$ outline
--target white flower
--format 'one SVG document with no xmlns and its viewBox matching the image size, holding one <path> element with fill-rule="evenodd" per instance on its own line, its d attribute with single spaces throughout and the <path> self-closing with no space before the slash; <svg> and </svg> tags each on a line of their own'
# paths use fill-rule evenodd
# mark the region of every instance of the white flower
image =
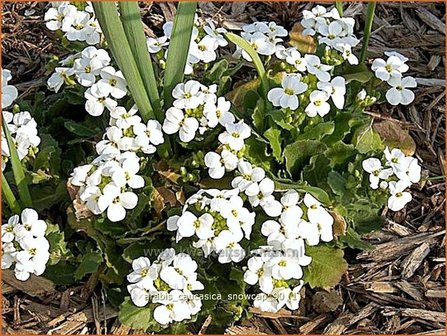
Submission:
<svg viewBox="0 0 447 336">
<path fill-rule="evenodd" d="M 412 200 L 412 194 L 403 190 L 408 189 L 409 185 L 407 181 L 400 181 L 396 182 L 392 181 L 388 183 L 389 190 L 391 195 L 388 200 L 388 208 L 393 211 L 398 211 L 404 208 L 406 204 Z"/>
<path fill-rule="evenodd" d="M 94 85 L 92 87 L 88 88 L 84 94 L 86 100 L 85 108 L 88 113 L 93 116 L 100 116 L 104 112 L 104 108 L 107 107 L 107 109 L 112 110 L 117 106 L 117 102 L 112 99 L 108 97 L 109 93 L 105 91 L 100 86 Z"/>
<path fill-rule="evenodd" d="M 395 174 L 399 179 L 409 183 L 416 183 L 420 181 L 421 177 L 421 167 L 418 162 L 419 161 L 415 158 L 409 157 L 405 157 L 401 162 L 398 167 L 398 169 Z"/>
<path fill-rule="evenodd" d="M 181 141 L 185 142 L 189 142 L 193 140 L 199 127 L 199 123 L 196 119 L 192 117 L 188 117 L 184 115 L 183 111 L 175 107 L 170 107 L 166 112 L 165 119 L 163 125 L 163 131 L 168 134 L 173 134 L 179 132 L 179 136 Z"/>
<path fill-rule="evenodd" d="M 192 212 L 186 211 L 178 218 L 177 225 L 178 232 L 181 238 L 186 237 L 190 237 L 196 234 L 199 239 L 206 239 L 214 237 L 214 230 L 211 228 L 214 222 L 214 218 L 210 214 L 206 213 L 202 214 L 198 219 Z"/>
<path fill-rule="evenodd" d="M 150 281 L 139 281 L 141 282 L 134 283 L 127 286 L 127 289 L 130 295 L 132 302 L 138 307 L 143 307 L 149 303 L 151 296 L 158 292 Z"/>
<path fill-rule="evenodd" d="M 127 280 L 132 283 L 144 282 L 148 284 L 148 285 L 152 285 L 153 281 L 158 277 L 158 271 L 156 266 L 151 264 L 150 260 L 145 257 L 140 257 L 132 261 L 132 265 L 133 271 L 127 276 Z"/>
<path fill-rule="evenodd" d="M 15 233 L 14 235 L 15 228 L 19 223 L 19 216 L 17 215 L 13 215 L 8 219 L 8 223 L 7 224 L 3 224 L 1 230 L 2 233 L 1 240 L 3 244 L 12 242 L 15 238 Z"/>
<path fill-rule="evenodd" d="M 155 152 L 156 148 L 154 147 L 164 143 L 164 139 L 161 124 L 156 120 L 149 120 L 145 126 L 143 123 L 139 123 L 133 126 L 133 132 L 136 134 L 135 143 L 138 147 L 140 147 L 143 152 L 147 154 L 151 154 Z"/>
<path fill-rule="evenodd" d="M 283 280 L 297 279 L 301 279 L 303 275 L 303 272 L 297 258 L 286 256 L 273 257 L 273 258 L 266 262 L 267 267 L 271 267 L 271 274 L 274 279 Z"/>
<path fill-rule="evenodd" d="M 324 64 L 322 64 L 320 59 L 318 56 L 314 55 L 305 55 L 304 57 L 306 61 L 306 64 L 308 72 L 316 76 L 320 81 L 329 82 L 330 80 L 330 74 L 327 72 L 332 69 L 332 66 Z"/>
<path fill-rule="evenodd" d="M 166 291 L 164 295 L 160 295 L 160 298 L 154 300 L 154 303 L 161 303 L 161 305 L 157 306 L 153 312 L 153 316 L 156 321 L 162 325 L 166 325 L 174 321 L 178 322 L 191 317 L 190 311 L 186 302 L 182 300 L 184 293 L 178 290 L 173 290 L 168 293 Z"/>
<path fill-rule="evenodd" d="M 5 69 L 2 69 L 2 91 L 1 89 L 2 95 L 2 109 L 9 107 L 17 97 L 18 96 L 18 92 L 16 88 L 12 85 L 8 85 L 8 81 L 12 78 L 10 71 Z"/>
<path fill-rule="evenodd" d="M 376 158 L 370 158 L 363 161 L 362 164 L 363 169 L 370 174 L 369 178 L 370 184 L 371 189 L 377 189 L 379 186 L 380 179 L 384 180 L 388 179 L 393 173 L 392 168 L 384 169 L 380 160 Z"/>
<path fill-rule="evenodd" d="M 259 282 L 261 277 L 267 277 L 271 276 L 269 268 L 265 268 L 264 265 L 264 261 L 262 257 L 259 257 L 255 256 L 250 258 L 247 262 L 247 269 L 244 274 L 244 281 L 250 285 L 254 285 Z"/>
<path fill-rule="evenodd" d="M 233 150 L 237 151 L 241 150 L 244 146 L 244 140 L 250 136 L 251 132 L 250 127 L 242 120 L 235 124 L 227 124 L 225 127 L 226 131 L 220 134 L 218 138 L 221 143 L 229 146 Z"/>
<path fill-rule="evenodd" d="M 70 76 L 74 74 L 74 69 L 70 68 L 60 67 L 56 67 L 54 72 L 50 77 L 47 82 L 49 88 L 54 90 L 56 93 L 60 90 L 61 86 L 65 83 Z"/>
<path fill-rule="evenodd" d="M 307 215 L 310 222 L 315 223 L 319 223 L 321 218 L 323 218 L 329 221 L 329 219 L 327 216 L 331 217 L 333 222 L 333 219 L 323 207 L 322 207 L 320 202 L 310 194 L 306 193 L 303 199 L 303 201 L 307 208 Z"/>
<path fill-rule="evenodd" d="M 276 49 L 275 44 L 271 42 L 267 36 L 260 32 L 254 32 L 250 37 L 249 41 L 251 45 L 259 54 L 268 56 L 274 54 Z"/>
<path fill-rule="evenodd" d="M 298 192 L 294 190 L 288 190 L 281 198 L 282 211 L 281 214 L 281 222 L 285 224 L 292 223 L 298 223 L 301 218 L 303 214 L 302 209 L 298 206 L 299 196 Z"/>
<path fill-rule="evenodd" d="M 117 166 L 110 169 L 110 173 L 112 180 L 115 185 L 119 187 L 123 187 L 127 185 L 132 189 L 136 189 L 144 187 L 145 183 L 143 177 L 137 174 L 140 168 L 139 160 L 136 158 L 128 158 L 130 159 L 125 159 L 122 163 L 120 167 Z"/>
<path fill-rule="evenodd" d="M 216 127 L 218 123 L 225 127 L 227 123 L 228 124 L 234 123 L 235 119 L 234 115 L 229 111 L 231 107 L 231 103 L 223 97 L 219 97 L 217 101 L 217 106 L 214 102 L 206 103 L 204 106 L 204 110 L 203 112 L 208 122 L 208 126 L 212 128 Z"/>
<path fill-rule="evenodd" d="M 271 103 L 275 106 L 280 106 L 283 108 L 290 108 L 291 110 L 295 110 L 299 107 L 299 102 L 298 95 L 306 91 L 309 86 L 301 81 L 301 75 L 297 74 L 293 75 L 286 75 L 282 82 L 281 81 L 282 88 L 275 88 L 271 89 L 268 93 L 268 98 Z"/>
<path fill-rule="evenodd" d="M 220 28 L 216 28 L 214 24 L 211 20 L 207 19 L 204 28 L 205 33 L 209 36 L 215 39 L 217 43 L 220 47 L 224 47 L 228 45 L 228 41 L 221 35 L 227 33 L 227 30 L 223 28 L 219 27 Z"/>
<path fill-rule="evenodd" d="M 164 47 L 169 45 L 168 38 L 165 36 L 161 36 L 163 37 L 159 37 L 153 38 L 151 37 L 147 38 L 147 47 L 149 52 L 152 53 L 158 53 Z"/>
<path fill-rule="evenodd" d="M 162 267 L 162 270 L 160 272 L 160 278 L 168 284 L 171 288 L 180 290 L 185 289 L 187 283 L 187 279 L 196 272 L 198 266 L 196 262 L 187 254 L 183 253 L 176 254 L 173 259 L 173 266 L 168 266 Z"/>
<path fill-rule="evenodd" d="M 232 181 L 232 187 L 237 188 L 242 192 L 246 192 L 247 196 L 253 196 L 259 194 L 259 189 L 258 182 L 262 181 L 265 176 L 265 172 L 263 168 L 257 167 L 253 168 L 251 164 L 247 161 L 240 160 L 238 164 L 238 171 L 240 175 L 235 177 Z"/>
<path fill-rule="evenodd" d="M 127 111 L 125 107 L 119 106 L 115 107 L 114 109 L 110 111 L 110 115 L 111 119 L 109 123 L 112 126 L 116 126 L 121 129 L 124 130 L 141 123 L 141 118 L 137 115 L 138 109 L 136 105 L 134 105 Z M 134 127 L 134 131 L 136 131 L 135 129 Z"/>
<path fill-rule="evenodd" d="M 67 32 L 69 28 L 72 24 L 77 11 L 76 7 L 72 5 L 68 4 L 63 5 L 56 8 L 49 8 L 47 12 L 45 13 L 44 18 L 45 23 L 47 28 L 52 31 L 55 31 L 60 29 Z"/>
<path fill-rule="evenodd" d="M 397 173 L 400 169 L 401 165 L 405 159 L 405 155 L 400 149 L 396 148 L 390 150 L 387 146 L 384 151 L 385 156 L 386 160 L 387 160 L 386 165 L 392 167 L 394 172 Z"/>
<path fill-rule="evenodd" d="M 293 48 L 289 48 L 291 49 L 286 50 L 286 59 L 285 57 L 286 62 L 294 66 L 297 70 L 301 72 L 305 72 L 307 63 L 305 58 L 301 56 L 301 55 L 297 49 Z"/>
<path fill-rule="evenodd" d="M 121 71 L 116 71 L 112 66 L 108 66 L 103 68 L 100 72 L 101 79 L 99 80 L 97 84 L 100 88 L 103 93 L 108 96 L 109 94 L 116 99 L 120 99 L 124 97 L 127 93 L 126 82 Z"/>
<path fill-rule="evenodd" d="M 220 179 L 225 173 L 225 171 L 232 171 L 237 168 L 239 158 L 234 154 L 229 151 L 224 149 L 220 154 L 213 152 L 209 152 L 204 156 L 205 165 L 209 168 L 208 172 L 210 177 L 214 179 Z"/>
<path fill-rule="evenodd" d="M 228 263 L 232 261 L 237 263 L 241 261 L 245 257 L 245 253 L 244 249 L 240 246 L 239 242 L 242 238 L 242 235 L 236 234 L 234 232 L 227 230 L 223 230 L 213 241 L 215 248 L 219 255 L 218 260 L 221 263 Z"/>
<path fill-rule="evenodd" d="M 388 81 L 391 77 L 395 77 L 399 78 L 402 77 L 402 73 L 407 71 L 408 67 L 399 57 L 395 56 L 391 56 L 385 61 L 380 58 L 375 59 L 372 64 L 371 68 L 375 72 L 375 76 L 383 81 Z"/>
<path fill-rule="evenodd" d="M 329 99 L 329 95 L 326 91 L 322 91 L 316 90 L 317 91 L 313 91 L 310 95 L 310 102 L 307 106 L 305 110 L 305 113 L 310 117 L 314 117 L 318 115 L 319 115 L 323 117 L 330 112 L 330 106 L 328 102 L 326 101 Z"/>
<path fill-rule="evenodd" d="M 124 219 L 126 215 L 126 210 L 134 209 L 137 204 L 138 200 L 137 195 L 132 192 L 128 191 L 122 192 L 121 188 L 110 183 L 104 187 L 103 194 L 99 197 L 98 202 L 98 206 L 101 212 L 104 212 L 107 208 L 107 216 L 110 221 L 115 222 L 120 221 Z"/>
<path fill-rule="evenodd" d="M 409 76 L 404 78 L 395 77 L 391 78 L 388 82 L 392 87 L 386 92 L 386 98 L 388 102 L 392 105 L 399 105 L 397 104 L 408 105 L 414 100 L 415 96 L 413 92 L 406 88 L 415 88 L 417 85 L 416 80 L 412 77 Z"/>
<path fill-rule="evenodd" d="M 29 278 L 30 274 L 41 275 L 45 270 L 50 255 L 49 250 L 49 241 L 44 237 L 33 238 L 29 236 L 20 240 L 19 243 L 22 250 L 16 253 L 15 256 L 17 262 L 14 270 L 16 278 L 22 281 L 25 281 Z"/>
<path fill-rule="evenodd" d="M 199 105 L 203 103 L 203 97 L 199 93 L 201 88 L 201 84 L 197 81 L 193 80 L 190 80 L 185 83 L 180 83 L 176 85 L 172 92 L 172 96 L 176 99 L 173 104 L 178 109 L 196 109 Z"/>
<path fill-rule="evenodd" d="M 256 295 L 256 296 L 253 303 L 254 307 L 259 309 L 264 312 L 268 312 L 275 313 L 279 310 L 278 305 L 279 305 L 278 300 L 274 297 L 268 295 L 264 293 L 260 293 Z"/>
<path fill-rule="evenodd" d="M 190 51 L 194 56 L 205 63 L 209 63 L 215 60 L 217 56 L 216 51 L 218 47 L 218 43 L 216 39 L 210 36 L 206 35 L 197 44 L 193 43 Z"/>
<path fill-rule="evenodd" d="M 319 245 L 320 240 L 326 242 L 332 241 L 333 237 L 333 218 L 330 214 L 326 212 L 324 216 L 320 216 L 318 217 L 314 216 L 312 221 L 301 220 L 298 225 L 299 232 L 299 236 L 306 240 L 307 244 L 311 246 Z"/>
<path fill-rule="evenodd" d="M 14 227 L 14 233 L 18 239 L 22 239 L 28 237 L 32 237 L 36 238 L 45 236 L 45 232 L 47 228 L 47 224 L 43 220 L 39 220 L 37 212 L 33 209 L 27 208 L 22 211 L 21 216 L 21 224 Z"/>
<path fill-rule="evenodd" d="M 331 98 L 335 106 L 339 109 L 343 109 L 345 100 L 346 89 L 345 80 L 343 77 L 337 76 L 330 81 L 332 82 L 318 82 L 317 85 L 318 89 L 327 92 Z"/>
</svg>

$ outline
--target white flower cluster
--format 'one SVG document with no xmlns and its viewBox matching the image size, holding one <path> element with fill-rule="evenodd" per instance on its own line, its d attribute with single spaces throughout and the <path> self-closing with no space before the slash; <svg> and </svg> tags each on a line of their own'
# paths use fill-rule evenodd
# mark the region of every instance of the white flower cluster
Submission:
<svg viewBox="0 0 447 336">
<path fill-rule="evenodd" d="M 85 108 L 88 113 L 93 116 L 101 116 L 106 107 L 110 112 L 118 105 L 117 100 L 123 98 L 127 95 L 127 84 L 121 71 L 117 70 L 112 66 L 110 66 L 111 59 L 106 50 L 90 46 L 80 53 L 71 56 L 60 62 L 63 67 L 57 67 L 47 82 L 48 86 L 56 92 L 58 92 L 63 84 L 71 85 L 75 85 L 73 78 L 74 77 L 80 85 L 87 88 L 84 94 L 86 99 Z"/>
<path fill-rule="evenodd" d="M 90 2 L 87 2 L 86 7 L 82 10 L 78 10 L 78 8 L 68 2 L 52 2 L 51 6 L 45 14 L 44 18 L 47 28 L 53 31 L 61 30 L 69 41 L 84 41 L 90 45 L 94 45 L 99 43 L 101 38 L 101 30 L 94 14 L 93 8 Z"/>
<path fill-rule="evenodd" d="M 387 83 L 391 88 L 386 93 L 386 100 L 392 105 L 408 105 L 414 100 L 415 96 L 413 92 L 409 88 L 415 88 L 417 84 L 416 80 L 411 76 L 403 77 L 403 75 L 409 68 L 407 64 L 408 58 L 396 52 L 385 52 L 385 55 L 388 56 L 387 60 L 380 58 L 375 59 L 372 64 L 372 70 L 374 71 L 377 78 Z"/>
<path fill-rule="evenodd" d="M 298 309 L 300 297 L 299 291 L 304 283 L 301 279 L 303 275 L 302 267 L 311 264 L 311 258 L 305 255 L 305 243 L 311 246 L 318 245 L 320 241 L 328 242 L 333 239 L 333 225 L 334 219 L 321 203 L 310 194 L 306 194 L 300 203 L 299 194 L 294 190 L 289 190 L 281 197 L 280 202 L 276 201 L 278 208 L 278 214 L 274 220 L 270 219 L 262 223 L 261 232 L 266 237 L 268 245 L 252 252 L 253 256 L 248 260 L 244 281 L 251 285 L 258 285 L 261 291 L 254 300 L 255 307 L 268 312 L 276 312 L 285 306 L 292 310 Z"/>
<path fill-rule="evenodd" d="M 244 25 L 242 28 L 241 37 L 248 41 L 249 43 L 258 54 L 266 56 L 270 56 L 279 53 L 286 48 L 281 44 L 283 41 L 282 37 L 288 36 L 287 30 L 274 22 L 253 22 L 255 23 Z M 233 56 L 237 58 L 241 56 L 250 63 L 252 60 L 247 52 L 238 46 Z"/>
<path fill-rule="evenodd" d="M 213 252 L 217 252 L 219 263 L 239 262 L 245 258 L 245 252 L 239 243 L 243 238 L 250 239 L 251 231 L 255 221 L 255 213 L 249 211 L 244 205 L 244 201 L 239 195 L 239 189 L 227 190 L 208 189 L 206 190 L 201 189 L 187 200 L 180 216 L 173 216 L 168 219 L 168 230 L 177 232 L 176 240 L 179 241 L 184 238 L 196 236 L 198 240 L 193 242 L 193 246 L 202 249 L 205 256 L 209 256 Z"/>
<path fill-rule="evenodd" d="M 342 109 L 345 101 L 346 87 L 346 82 L 343 77 L 339 76 L 332 79 L 328 71 L 333 68 L 330 65 L 322 64 L 318 56 L 314 55 L 306 55 L 301 58 L 299 53 L 295 48 L 286 50 L 287 56 L 286 61 L 290 64 L 294 64 L 299 60 L 299 70 L 306 74 L 295 73 L 285 74 L 282 79 L 280 88 L 274 88 L 269 91 L 267 98 L 274 106 L 292 110 L 296 110 L 300 106 L 300 102 L 303 101 L 304 97 L 308 97 L 309 102 L 304 111 L 308 117 L 314 117 L 318 115 L 323 117 L 330 112 L 331 107 L 328 101 L 331 99 L 333 103 L 338 109 Z M 317 79 L 317 88 L 314 90 L 308 90 L 309 86 L 307 83 L 312 77 Z"/>
<path fill-rule="evenodd" d="M 18 280 L 25 281 L 29 278 L 31 274 L 40 275 L 44 272 L 50 256 L 49 249 L 49 243 L 45 236 L 47 225 L 44 220 L 39 220 L 37 212 L 33 209 L 27 208 L 22 211 L 21 215 L 14 215 L 10 217 L 7 223 L 2 225 L 2 244 L 1 269 L 7 269 L 14 265 L 14 269 L 15 275 Z"/>
<path fill-rule="evenodd" d="M 133 272 L 126 277 L 131 284 L 127 286 L 132 301 L 136 306 L 141 307 L 145 306 L 149 303 L 158 304 L 153 313 L 154 319 L 159 323 L 164 326 L 174 322 L 179 322 L 189 319 L 200 311 L 202 306 L 202 302 L 200 298 L 193 294 L 194 291 L 199 291 L 204 289 L 203 284 L 197 280 L 197 264 L 188 254 L 182 253 L 175 254 L 174 249 L 170 248 L 163 251 L 153 263 L 147 257 L 141 257 L 134 260 L 132 264 Z"/>
<path fill-rule="evenodd" d="M 22 160 L 28 157 L 33 157 L 37 151 L 37 147 L 40 143 L 41 139 L 38 135 L 37 124 L 35 120 L 28 111 L 13 113 L 2 110 L 4 121 L 3 127 L 7 127 L 14 143 L 20 160 Z M 10 71 L 2 68 L 2 109 L 9 107 L 14 101 L 18 95 L 17 89 L 13 86 L 7 84 L 12 77 Z M 4 132 L 2 128 L 1 138 L 2 160 L 2 172 L 6 168 L 6 164 L 10 156 L 10 152 Z"/>
<path fill-rule="evenodd" d="M 290 250 L 286 253 L 274 250 L 267 246 L 251 252 L 254 254 L 247 262 L 247 269 L 244 275 L 244 279 L 248 284 L 253 285 L 258 284 L 261 292 L 257 294 L 254 300 L 254 306 L 262 311 L 275 313 L 285 306 L 291 310 L 298 309 L 301 297 L 300 292 L 304 283 L 301 279 L 303 274 L 301 267 L 309 264 L 311 260 L 309 256 L 302 255 L 298 258 L 299 246 L 294 250 Z"/>
<path fill-rule="evenodd" d="M 303 11 L 303 17 L 301 24 L 304 28 L 303 35 L 317 36 L 319 44 L 324 44 L 330 49 L 334 49 L 341 53 L 342 57 L 350 63 L 354 65 L 358 64 L 358 59 L 352 52 L 352 48 L 358 45 L 359 41 L 353 33 L 355 22 L 353 18 L 340 17 L 338 10 L 334 8 L 329 12 L 325 7 L 318 5 L 310 11 L 306 10 Z"/>
<path fill-rule="evenodd" d="M 140 169 L 139 157 L 134 152 L 126 152 L 118 154 L 103 154 L 97 157 L 92 163 L 75 168 L 72 174 L 71 183 L 76 186 L 80 186 L 79 195 L 80 199 L 91 212 L 96 215 L 103 213 L 107 210 L 107 216 L 110 221 L 115 222 L 123 220 L 126 215 L 126 210 L 134 209 L 138 201 L 138 197 L 132 190 L 144 187 L 145 183 L 144 179 L 138 173 Z"/>
<path fill-rule="evenodd" d="M 368 158 L 362 162 L 362 167 L 369 174 L 370 187 L 377 190 L 379 187 L 383 190 L 388 190 L 390 195 L 388 202 L 388 208 L 393 211 L 398 211 L 405 207 L 405 205 L 413 199 L 411 193 L 405 190 L 413 184 L 419 182 L 421 178 L 421 167 L 418 162 L 417 158 L 405 155 L 400 149 L 396 148 L 391 150 L 387 147 L 384 152 L 385 160 L 384 165 L 381 160 L 377 158 Z"/>
<path fill-rule="evenodd" d="M 185 68 L 185 74 L 192 74 L 194 70 L 194 65 L 202 62 L 206 64 L 216 60 L 217 56 L 217 49 L 228 45 L 228 43 L 222 34 L 228 32 L 223 28 L 216 28 L 214 24 L 211 20 L 207 20 L 201 25 L 196 17 L 190 42 L 187 61 Z M 147 46 L 150 53 L 157 55 L 162 64 L 165 63 L 167 56 L 167 51 L 173 28 L 173 22 L 166 22 L 163 26 L 164 35 L 160 37 L 150 38 L 147 39 Z"/>
<path fill-rule="evenodd" d="M 190 80 L 186 82 L 177 84 L 173 90 L 172 95 L 175 99 L 172 106 L 167 110 L 163 126 L 163 131 L 168 134 L 173 134 L 178 133 L 181 141 L 185 142 L 189 142 L 195 139 L 198 131 L 200 135 L 204 134 L 207 130 L 215 128 L 219 124 L 224 126 L 229 123 L 233 123 L 235 119 L 232 113 L 228 112 L 232 104 L 223 97 L 216 97 L 217 85 L 212 85 L 208 87 L 194 80 Z"/>
</svg>

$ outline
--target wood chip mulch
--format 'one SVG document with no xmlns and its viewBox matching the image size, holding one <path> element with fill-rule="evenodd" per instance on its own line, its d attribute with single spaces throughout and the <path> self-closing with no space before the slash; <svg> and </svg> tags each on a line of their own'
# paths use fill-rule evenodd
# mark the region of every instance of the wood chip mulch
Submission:
<svg viewBox="0 0 447 336">
<path fill-rule="evenodd" d="M 445 334 L 445 283 L 445 27 L 445 5 L 441 3 L 396 3 L 378 3 L 368 57 L 378 57 L 388 50 L 396 50 L 409 58 L 410 72 L 418 81 L 415 103 L 408 107 L 393 107 L 383 105 L 370 112 L 380 118 L 393 119 L 409 130 L 417 145 L 416 155 L 422 163 L 424 176 L 429 177 L 428 181 L 415 186 L 412 191 L 414 199 L 403 211 L 395 213 L 385 211 L 386 224 L 383 230 L 368 235 L 365 239 L 375 246 L 373 250 L 346 254 L 350 266 L 340 285 L 331 290 L 306 290 L 300 310 L 292 314 L 285 312 L 266 315 L 253 309 L 253 318 L 227 329 L 228 334 L 385 334 Z M 125 334 L 139 333 L 121 325 L 116 318 L 117 312 L 102 301 L 100 293 L 86 294 L 85 286 L 70 288 L 57 288 L 48 280 L 34 276 L 27 282 L 16 281 L 11 271 L 4 271 L 2 277 L 3 333 L 50 334 L 90 334 L 94 333 Z M 45 65 L 53 54 L 62 55 L 55 36 L 44 27 L 42 20 L 45 3 L 6 3 L 3 12 L 3 66 L 11 70 L 22 94 L 29 94 L 42 88 L 41 77 L 48 74 Z M 267 20 L 273 20 L 290 29 L 301 17 L 302 10 L 311 8 L 313 4 L 300 2 L 290 3 L 209 3 L 199 3 L 202 15 L 220 20 L 228 29 L 239 29 L 244 22 Z M 170 3 L 146 4 L 142 6 L 148 35 L 159 31 L 165 19 L 171 20 L 176 8 Z M 361 28 L 366 11 L 366 3 L 345 3 L 345 12 L 355 17 Z M 206 332 L 208 320 L 199 331 Z"/>
</svg>

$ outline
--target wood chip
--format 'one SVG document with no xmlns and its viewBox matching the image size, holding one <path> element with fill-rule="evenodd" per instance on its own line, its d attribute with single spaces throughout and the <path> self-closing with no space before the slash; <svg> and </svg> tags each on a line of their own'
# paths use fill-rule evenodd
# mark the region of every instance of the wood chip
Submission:
<svg viewBox="0 0 447 336">
<path fill-rule="evenodd" d="M 440 32 L 445 35 L 446 28 L 445 24 L 428 10 L 425 8 L 418 8 L 417 10 L 416 8 L 416 13 L 422 21 L 430 27 Z"/>
<path fill-rule="evenodd" d="M 32 274 L 27 281 L 21 281 L 16 278 L 12 270 L 2 270 L 2 280 L 7 284 L 14 288 L 27 294 L 33 297 L 38 297 L 42 299 L 46 298 L 50 294 L 55 293 L 55 286 L 53 282 L 42 277 L 39 277 Z"/>
<path fill-rule="evenodd" d="M 345 313 L 341 315 L 335 320 L 335 321 L 331 323 L 324 329 L 323 334 L 330 334 L 332 335 L 337 334 L 342 334 L 348 327 L 348 322 L 352 319 L 354 315 L 350 313 Z"/>
<path fill-rule="evenodd" d="M 226 334 L 231 335 L 266 335 L 266 333 L 263 333 L 253 328 L 238 326 L 234 326 L 227 328 L 225 331 Z"/>
<path fill-rule="evenodd" d="M 411 277 L 419 267 L 430 252 L 430 245 L 425 242 L 415 249 L 411 253 L 407 258 L 405 258 L 401 265 L 402 269 L 402 276 L 407 279 Z"/>
<path fill-rule="evenodd" d="M 403 316 L 421 319 L 429 321 L 438 322 L 445 322 L 445 318 L 446 318 L 445 312 L 441 312 L 419 309 L 405 308 L 400 310 Z"/>
<path fill-rule="evenodd" d="M 317 316 L 317 317 L 306 323 L 299 328 L 300 333 L 305 334 L 309 334 L 319 327 L 329 319 L 331 317 L 327 314 L 322 314 Z"/>
</svg>

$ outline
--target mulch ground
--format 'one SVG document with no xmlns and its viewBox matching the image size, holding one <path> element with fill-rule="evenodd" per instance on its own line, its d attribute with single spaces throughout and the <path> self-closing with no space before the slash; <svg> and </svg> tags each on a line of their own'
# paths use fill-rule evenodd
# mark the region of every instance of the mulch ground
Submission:
<svg viewBox="0 0 447 336">
<path fill-rule="evenodd" d="M 339 286 L 332 290 L 306 290 L 300 310 L 293 313 L 264 314 L 254 311 L 254 317 L 226 330 L 230 334 L 245 334 L 249 333 L 284 334 L 293 333 L 310 334 L 445 334 L 445 119 L 445 5 L 441 3 L 378 3 L 369 52 L 371 58 L 381 56 L 385 50 L 396 50 L 409 58 L 410 72 L 419 82 L 414 103 L 408 107 L 376 106 L 370 113 L 381 119 L 393 119 L 409 130 L 417 145 L 416 155 L 422 164 L 425 175 L 431 179 L 414 187 L 412 191 L 414 199 L 404 210 L 396 213 L 386 212 L 386 226 L 381 230 L 364 238 L 376 247 L 371 251 L 347 254 L 349 269 Z M 116 311 L 102 301 L 100 292 L 85 296 L 84 286 L 73 288 L 56 288 L 49 280 L 34 277 L 27 282 L 16 281 L 12 273 L 5 271 L 2 278 L 3 333 L 52 334 L 88 334 L 97 333 L 130 334 L 137 332 L 120 325 L 116 319 Z M 42 76 L 48 74 L 45 65 L 53 54 L 61 55 L 56 37 L 44 27 L 42 20 L 45 3 L 6 3 L 3 14 L 3 67 L 10 69 L 22 95 L 27 95 L 42 88 Z M 301 19 L 301 11 L 314 5 L 304 3 L 200 3 L 202 15 L 217 17 L 228 29 L 236 29 L 247 21 L 274 20 L 288 28 Z M 172 3 L 146 4 L 142 7 L 148 34 L 159 30 L 163 22 L 173 18 L 176 9 Z M 360 28 L 366 13 L 366 4 L 352 2 L 346 10 L 347 14 L 354 16 Z M 207 324 L 192 332 L 206 331 Z"/>
</svg>

